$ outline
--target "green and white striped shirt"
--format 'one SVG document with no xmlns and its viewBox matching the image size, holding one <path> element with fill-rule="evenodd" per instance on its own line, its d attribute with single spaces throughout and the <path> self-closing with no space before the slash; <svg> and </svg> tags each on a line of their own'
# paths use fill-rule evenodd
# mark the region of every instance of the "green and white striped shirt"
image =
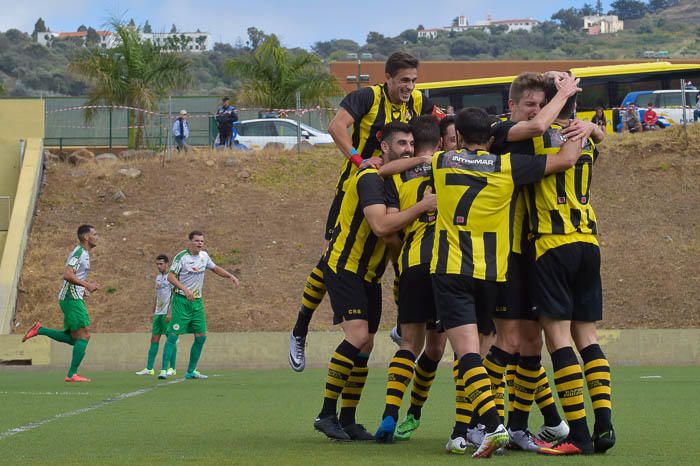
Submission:
<svg viewBox="0 0 700 466">
<path fill-rule="evenodd" d="M 82 247 L 82 245 L 78 245 L 73 249 L 66 262 L 65 266 L 70 267 L 74 270 L 78 279 L 86 281 L 90 267 L 90 261 L 89 252 Z M 59 293 L 59 300 L 82 300 L 84 295 L 84 287 L 70 283 L 64 279 L 63 285 Z"/>
</svg>

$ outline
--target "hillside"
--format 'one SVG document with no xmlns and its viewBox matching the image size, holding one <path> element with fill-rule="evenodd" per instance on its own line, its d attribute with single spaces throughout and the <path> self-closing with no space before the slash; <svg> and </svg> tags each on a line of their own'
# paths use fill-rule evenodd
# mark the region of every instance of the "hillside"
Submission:
<svg viewBox="0 0 700 466">
<path fill-rule="evenodd" d="M 97 226 L 101 239 L 93 254 L 91 276 L 103 286 L 87 302 L 96 332 L 148 331 L 153 297 L 154 257 L 162 251 L 172 256 L 182 248 L 188 232 L 193 229 L 205 230 L 208 250 L 219 264 L 235 272 L 243 281 L 238 290 L 212 274 L 207 277 L 205 297 L 210 331 L 289 330 L 294 321 L 306 275 L 319 258 L 325 216 L 340 166 L 339 154 L 333 150 L 320 150 L 307 155 L 262 153 L 229 155 L 207 152 L 177 157 L 163 165 L 160 159 L 106 162 L 76 166 L 51 162 L 37 212 L 21 279 L 16 333 L 24 332 L 37 318 L 50 326 L 60 326 L 63 319 L 56 302 L 65 257 L 74 243 L 75 228 L 86 221 Z M 695 210 L 700 203 L 700 160 L 697 149 L 700 144 L 700 125 L 689 130 L 688 146 L 680 127 L 653 134 L 610 136 L 601 148 L 602 156 L 595 169 L 593 202 L 599 219 L 605 295 L 605 327 L 700 327 L 700 232 Z M 385 314 L 381 326 L 390 328 L 395 321 L 395 307 L 390 301 L 391 271 L 385 279 Z M 329 329 L 331 317 L 326 299 L 313 322 L 312 329 Z M 135 178 L 122 176 L 119 168 L 141 169 L 141 175 Z M 127 197 L 122 203 L 112 201 L 112 194 L 120 189 Z"/>
</svg>

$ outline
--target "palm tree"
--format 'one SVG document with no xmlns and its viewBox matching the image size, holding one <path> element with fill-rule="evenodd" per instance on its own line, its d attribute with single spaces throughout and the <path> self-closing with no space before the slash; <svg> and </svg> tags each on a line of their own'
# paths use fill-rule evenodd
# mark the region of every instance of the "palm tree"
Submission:
<svg viewBox="0 0 700 466">
<path fill-rule="evenodd" d="M 330 97 L 342 95 L 342 90 L 334 77 L 328 73 L 318 56 L 304 51 L 292 52 L 282 47 L 278 38 L 273 34 L 266 37 L 252 54 L 234 58 L 225 65 L 228 73 L 242 79 L 242 88 L 239 94 L 239 101 L 244 104 L 268 109 L 285 108 L 295 108 L 295 92 L 300 90 L 302 105 L 317 105 L 328 106 Z"/>
<path fill-rule="evenodd" d="M 116 46 L 110 49 L 93 48 L 85 50 L 71 62 L 70 69 L 94 85 L 89 93 L 88 106 L 101 104 L 114 105 L 122 105 L 143 110 L 156 111 L 158 99 L 166 96 L 173 90 L 186 88 L 192 80 L 190 73 L 190 63 L 179 54 L 168 52 L 149 41 L 141 41 L 138 30 L 127 26 L 118 21 L 112 21 L 115 36 Z M 129 147 L 143 147 L 144 111 L 129 111 L 131 123 L 136 121 L 136 129 L 129 127 Z M 93 110 L 88 108 L 84 114 L 87 121 L 93 116 Z"/>
</svg>

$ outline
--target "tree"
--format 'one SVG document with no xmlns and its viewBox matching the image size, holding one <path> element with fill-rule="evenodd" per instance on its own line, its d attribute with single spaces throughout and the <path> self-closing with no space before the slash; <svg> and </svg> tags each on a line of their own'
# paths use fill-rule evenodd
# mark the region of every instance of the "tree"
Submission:
<svg viewBox="0 0 700 466">
<path fill-rule="evenodd" d="M 112 24 L 116 45 L 112 49 L 92 48 L 84 49 L 69 63 L 70 70 L 92 85 L 88 93 L 87 106 L 103 104 L 112 105 L 122 105 L 149 111 L 156 111 L 157 101 L 176 89 L 184 89 L 191 83 L 190 64 L 178 54 L 167 52 L 148 41 L 141 41 L 138 31 L 115 20 Z M 136 129 L 129 128 L 129 147 L 142 147 L 143 141 L 144 111 L 130 111 L 131 126 L 136 125 Z M 85 114 L 86 120 L 90 120 L 94 114 L 92 109 L 86 109 Z"/>
<path fill-rule="evenodd" d="M 87 27 L 84 25 L 80 25 L 77 30 L 77 32 L 85 32 L 87 31 Z"/>
<path fill-rule="evenodd" d="M 648 10 L 653 13 L 659 11 L 675 6 L 679 4 L 679 0 L 649 0 Z"/>
<path fill-rule="evenodd" d="M 152 33 L 152 28 L 148 20 L 146 20 L 143 26 L 143 32 L 146 33 Z"/>
<path fill-rule="evenodd" d="M 416 29 L 418 31 L 422 31 L 426 28 L 421 24 L 419 24 Z"/>
<path fill-rule="evenodd" d="M 87 30 L 86 42 L 86 46 L 90 47 L 93 46 L 98 46 L 100 43 L 100 38 L 95 29 L 91 27 L 90 26 Z"/>
<path fill-rule="evenodd" d="M 246 46 L 250 48 L 251 50 L 255 51 L 258 47 L 268 36 L 263 32 L 265 31 L 260 30 L 255 27 L 249 27 L 247 30 L 248 38 L 250 38 L 246 42 Z"/>
<path fill-rule="evenodd" d="M 347 39 L 333 39 L 329 41 L 320 41 L 315 43 L 312 47 L 313 51 L 323 58 L 327 58 L 336 51 L 351 52 L 355 52 L 361 47 L 355 41 Z"/>
<path fill-rule="evenodd" d="M 317 55 L 301 50 L 295 54 L 282 47 L 276 35 L 266 36 L 253 53 L 235 58 L 226 63 L 225 68 L 230 75 L 241 79 L 242 87 L 238 97 L 243 104 L 269 109 L 284 108 L 295 108 L 295 92 L 300 91 L 302 105 L 329 105 L 331 97 L 342 95 L 342 90 L 334 77 L 328 73 Z"/>
<path fill-rule="evenodd" d="M 0 81 L 0 96 L 4 95 L 5 94 L 5 90 L 4 85 L 2 81 Z"/>
<path fill-rule="evenodd" d="M 136 26 L 135 22 L 133 18 L 131 18 L 128 24 L 128 27 L 132 28 L 136 28 Z"/>
<path fill-rule="evenodd" d="M 178 32 L 176 27 L 175 24 L 172 24 L 170 31 L 171 34 L 174 34 Z"/>
<path fill-rule="evenodd" d="M 595 9 L 592 5 L 588 3 L 584 3 L 583 7 L 579 10 L 578 11 L 578 16 L 582 17 L 587 16 L 591 16 L 595 14 Z"/>
<path fill-rule="evenodd" d="M 603 15 L 603 9 L 602 0 L 596 0 L 595 10 L 595 14 L 598 15 Z"/>
<path fill-rule="evenodd" d="M 44 20 L 40 17 L 35 24 L 33 32 L 32 32 L 31 36 L 33 40 L 37 40 L 38 34 L 38 33 L 42 32 L 46 32 L 47 29 Z"/>
<path fill-rule="evenodd" d="M 640 18 L 647 13 L 647 5 L 641 1 L 633 0 L 617 0 L 611 3 L 612 10 L 609 13 L 616 15 L 623 20 Z"/>
<path fill-rule="evenodd" d="M 459 24 L 459 17 L 456 17 L 452 19 L 451 27 L 457 27 Z"/>
<path fill-rule="evenodd" d="M 583 28 L 583 20 L 580 13 L 577 9 L 572 7 L 567 9 L 561 9 L 552 15 L 551 19 L 558 22 L 560 26 L 564 29 L 571 31 L 577 30 Z"/>
</svg>

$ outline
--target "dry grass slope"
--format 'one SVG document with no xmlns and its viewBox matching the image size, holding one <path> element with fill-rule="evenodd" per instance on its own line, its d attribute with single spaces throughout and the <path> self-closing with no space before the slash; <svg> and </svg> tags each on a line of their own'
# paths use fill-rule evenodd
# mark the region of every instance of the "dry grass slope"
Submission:
<svg viewBox="0 0 700 466">
<path fill-rule="evenodd" d="M 75 227 L 84 222 L 96 225 L 102 238 L 93 255 L 91 276 L 103 287 L 87 301 L 96 332 L 149 331 L 153 299 L 154 257 L 163 251 L 171 256 L 181 250 L 189 230 L 204 229 L 208 250 L 220 264 L 239 275 L 243 283 L 238 290 L 212 274 L 207 277 L 205 299 L 210 331 L 289 330 L 296 315 L 304 280 L 321 253 L 323 225 L 340 167 L 339 152 L 327 149 L 299 156 L 287 153 L 228 154 L 201 152 L 195 155 L 178 156 L 163 165 L 159 159 L 121 161 L 75 167 L 63 164 L 51 164 L 38 208 L 21 279 L 21 290 L 17 315 L 18 334 L 39 318 L 50 326 L 59 326 L 63 320 L 56 301 L 64 261 L 74 242 Z M 602 156 L 595 169 L 592 201 L 599 218 L 606 308 L 604 327 L 700 327 L 700 273 L 697 265 L 700 254 L 697 209 L 700 204 L 700 126 L 689 129 L 687 141 L 680 128 L 640 135 L 611 135 L 601 148 Z M 330 328 L 331 317 L 326 299 L 311 326 L 316 329 Z M 386 291 L 384 328 L 395 323 L 395 309 Z M 120 167 L 141 169 L 142 176 L 130 179 L 118 173 Z M 123 203 L 112 202 L 112 195 L 119 189 L 127 196 Z M 385 278 L 386 290 L 390 290 L 391 270 Z"/>
</svg>

